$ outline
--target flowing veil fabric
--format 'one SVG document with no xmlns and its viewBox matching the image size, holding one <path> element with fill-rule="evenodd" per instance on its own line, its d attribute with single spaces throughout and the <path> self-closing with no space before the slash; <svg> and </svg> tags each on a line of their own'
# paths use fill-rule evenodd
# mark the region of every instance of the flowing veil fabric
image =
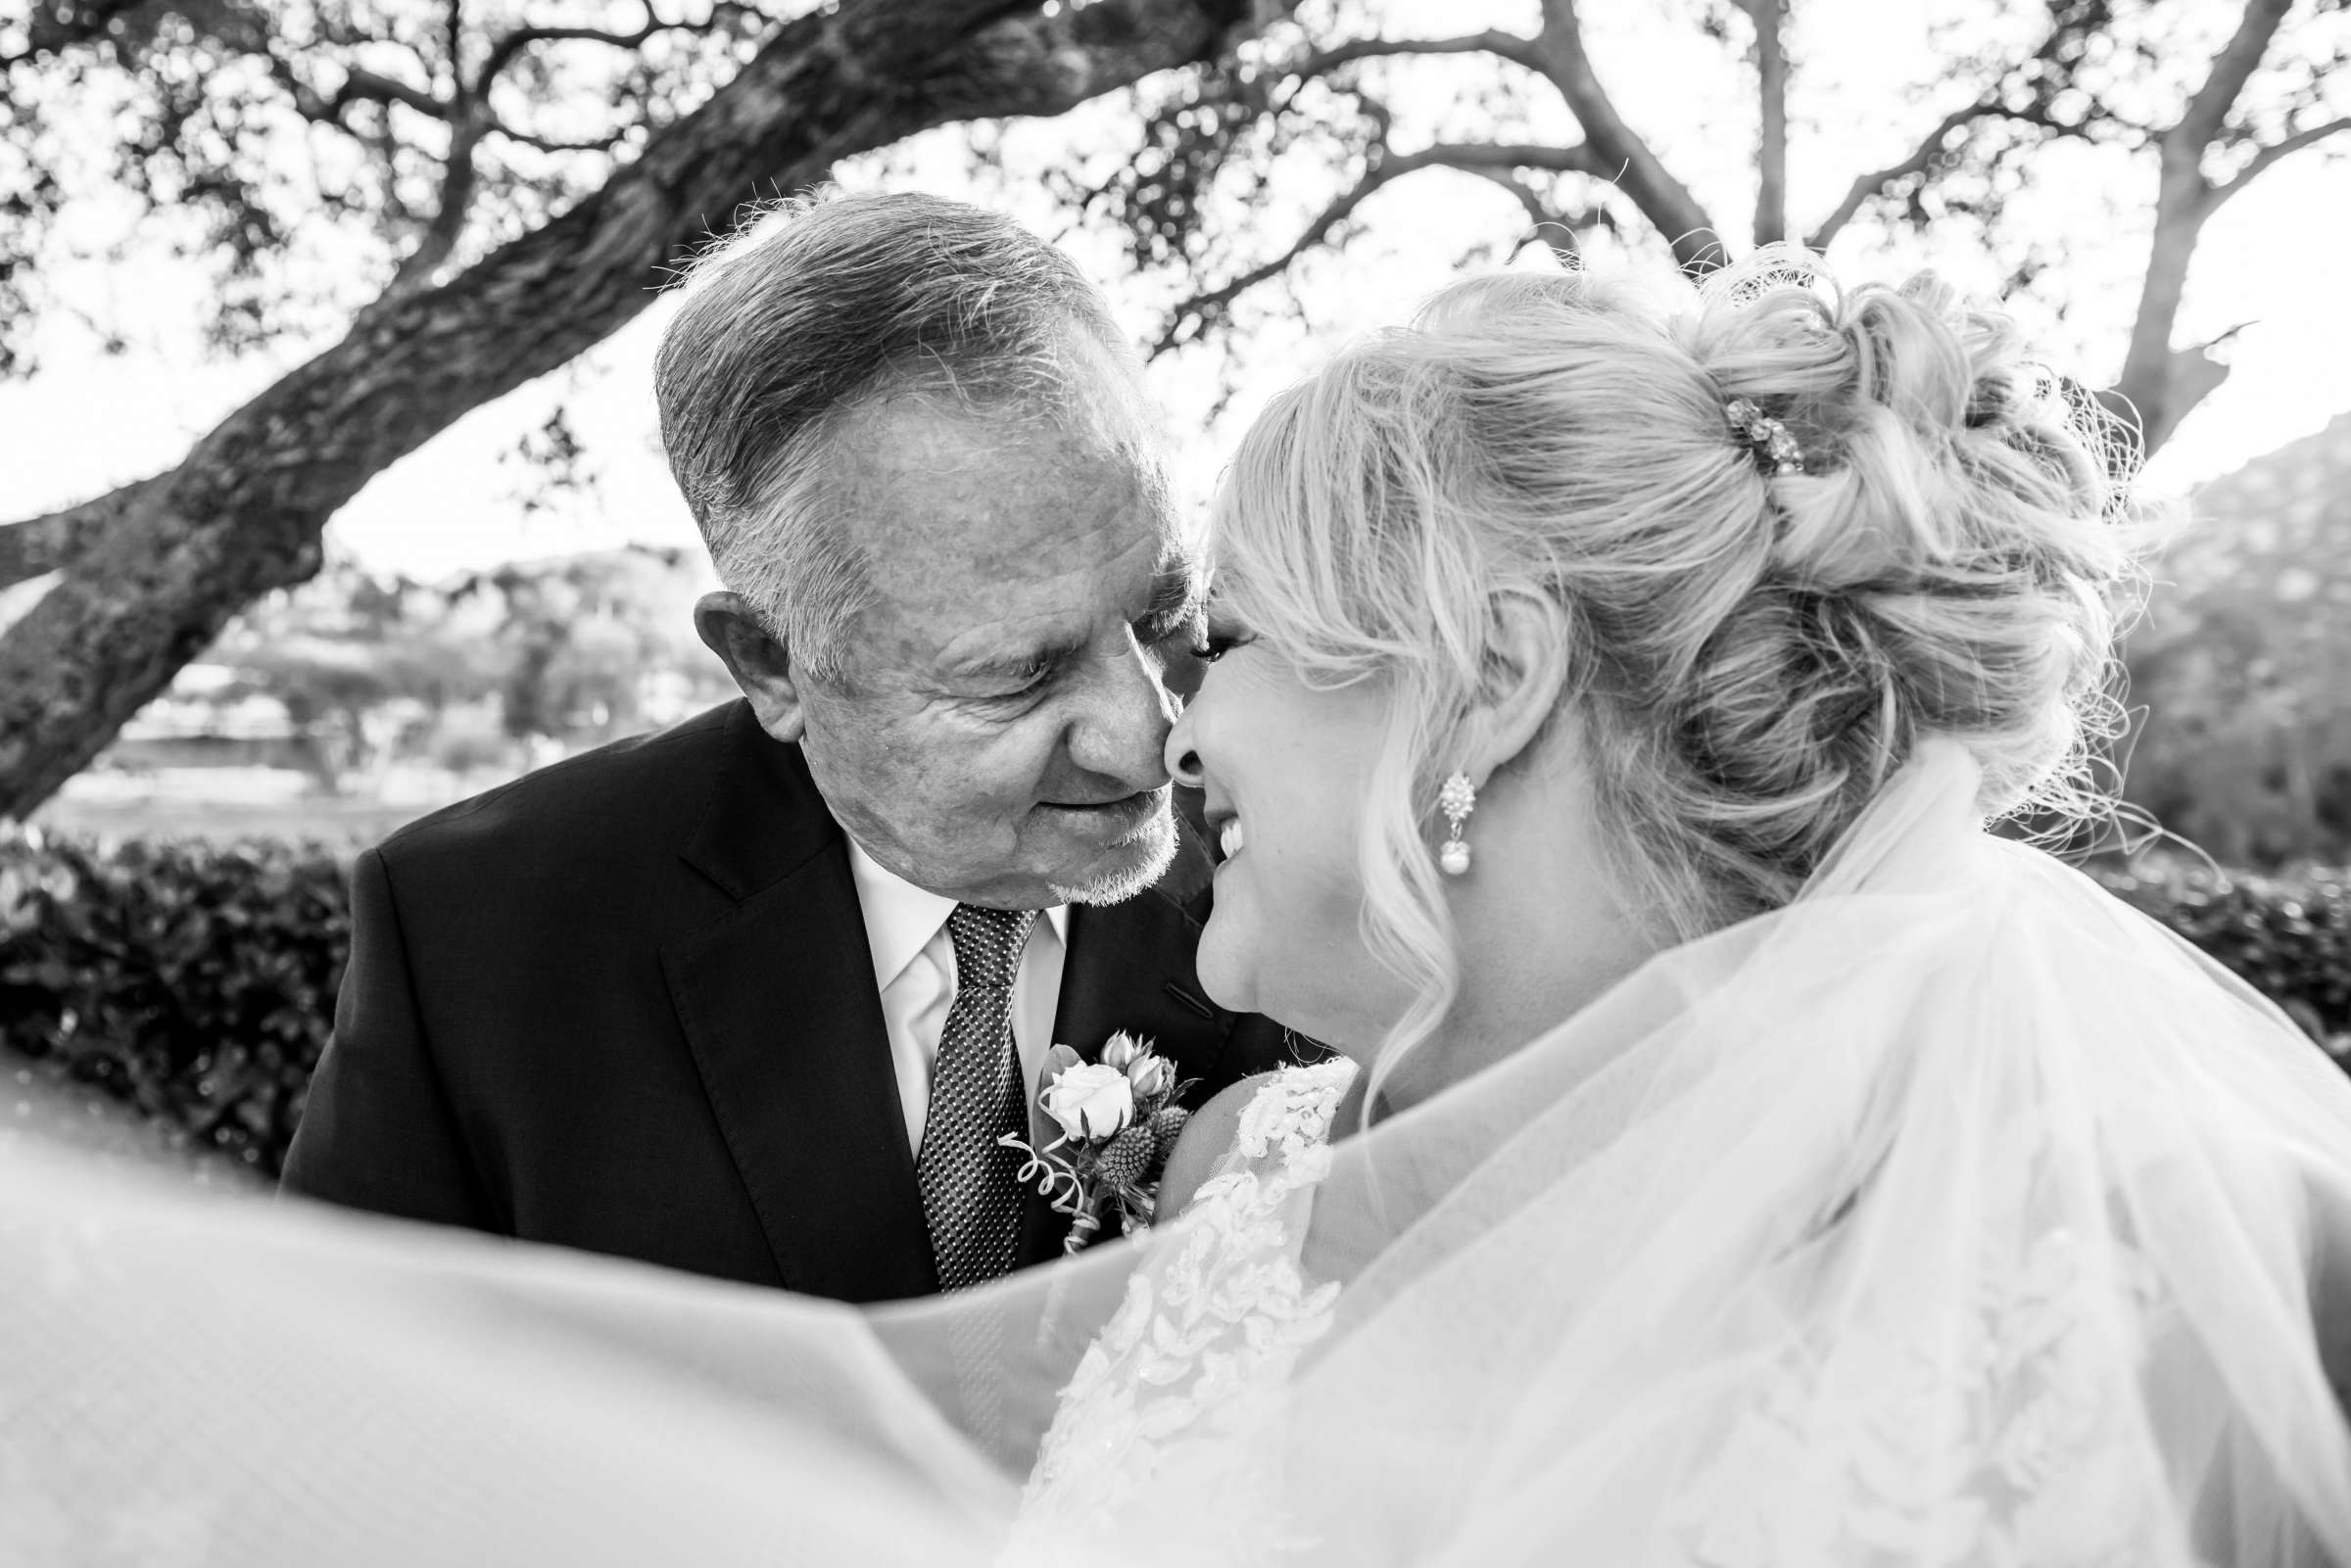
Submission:
<svg viewBox="0 0 2351 1568">
<path fill-rule="evenodd" d="M 2351 1564 L 2351 1434 L 2327 1383 L 2313 1312 L 2351 1300 L 2351 1086 L 2270 1004 L 2072 871 L 1981 831 L 1974 764 L 1955 744 L 1926 746 L 1794 905 L 1662 956 L 1500 1067 L 1336 1145 L 1235 1148 L 1191 1212 L 1152 1236 L 949 1299 L 861 1311 L 601 1260 L 284 1208 L 168 1194 L 32 1150 L 6 1159 L 0 1224 L 0 1562 L 991 1562 L 1020 1531 L 1011 1561 L 1807 1564 Z M 1050 1481 L 1023 1485 L 1049 1425 Z"/>
</svg>

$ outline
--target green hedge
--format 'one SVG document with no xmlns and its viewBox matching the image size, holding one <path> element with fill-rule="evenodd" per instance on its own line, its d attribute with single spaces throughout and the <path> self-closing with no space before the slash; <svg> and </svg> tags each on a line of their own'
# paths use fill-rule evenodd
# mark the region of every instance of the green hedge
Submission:
<svg viewBox="0 0 2351 1568">
<path fill-rule="evenodd" d="M 266 1175 L 276 1175 L 328 1030 L 349 934 L 345 866 L 324 847 L 259 842 L 216 847 L 195 842 L 130 841 L 111 848 L 28 832 L 0 834 L 0 1039 L 17 1058 L 13 1069 L 94 1088 L 154 1120 L 168 1147 L 216 1151 Z M 2180 871 L 2151 876 L 2099 873 L 2110 889 L 2156 916 L 2279 1001 L 2311 1034 L 2351 1067 L 2351 888 L 2337 873 L 2286 882 Z"/>
<path fill-rule="evenodd" d="M 257 841 L 219 847 L 193 841 L 129 841 L 106 847 L 28 831 L 0 837 L 0 1038 L 34 1075 L 98 1090 L 159 1125 L 167 1149 L 213 1152 L 274 1178 L 301 1113 L 309 1078 L 328 1036 L 350 930 L 346 875 L 334 855 L 318 846 Z"/>
<path fill-rule="evenodd" d="M 2287 880 L 2223 873 L 2199 867 L 2173 866 L 2137 874 L 2104 871 L 2093 873 L 2110 890 L 2158 919 L 2274 999 L 2341 1064 L 2351 1070 L 2351 872 L 2313 871 Z"/>
</svg>

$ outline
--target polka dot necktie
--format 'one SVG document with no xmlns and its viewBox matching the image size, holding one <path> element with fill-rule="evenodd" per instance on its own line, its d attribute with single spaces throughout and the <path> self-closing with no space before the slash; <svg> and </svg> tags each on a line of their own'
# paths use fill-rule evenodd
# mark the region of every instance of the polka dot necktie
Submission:
<svg viewBox="0 0 2351 1568">
<path fill-rule="evenodd" d="M 1022 1203 L 1018 1174 L 1022 1156 L 997 1142 L 1005 1133 L 1029 1134 L 1025 1085 L 1010 1026 L 1012 991 L 1021 952 L 1036 911 L 1005 911 L 958 903 L 946 922 L 956 963 L 956 985 L 936 1060 L 917 1170 L 941 1289 L 953 1292 L 1007 1273 L 1014 1263 Z"/>
</svg>

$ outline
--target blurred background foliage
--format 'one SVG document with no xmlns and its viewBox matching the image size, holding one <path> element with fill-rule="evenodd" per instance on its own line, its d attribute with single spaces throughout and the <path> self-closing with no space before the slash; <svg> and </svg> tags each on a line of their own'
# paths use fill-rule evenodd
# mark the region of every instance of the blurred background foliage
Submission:
<svg viewBox="0 0 2351 1568">
<path fill-rule="evenodd" d="M 2351 861 L 2351 414 L 2196 490 L 2187 518 L 2156 564 L 2146 612 L 2125 644 L 2132 706 L 2140 711 L 2129 746 L 2129 798 L 2226 866 L 2267 868 Z"/>
</svg>

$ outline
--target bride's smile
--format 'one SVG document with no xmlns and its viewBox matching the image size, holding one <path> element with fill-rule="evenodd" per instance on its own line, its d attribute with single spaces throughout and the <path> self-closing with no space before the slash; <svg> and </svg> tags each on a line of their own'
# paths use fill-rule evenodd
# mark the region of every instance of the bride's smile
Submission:
<svg viewBox="0 0 2351 1568">
<path fill-rule="evenodd" d="M 1220 1006 L 1280 1017 L 1295 1029 L 1331 1044 L 1378 1038 L 1409 998 L 1409 991 L 1365 950 L 1359 937 L 1364 882 L 1358 864 L 1363 781 L 1373 771 L 1386 733 L 1388 699 L 1378 682 L 1319 689 L 1308 684 L 1290 658 L 1271 642 L 1246 634 L 1222 612 L 1212 612 L 1205 651 L 1208 673 L 1170 735 L 1166 764 L 1178 784 L 1204 789 L 1205 820 L 1217 861 L 1214 914 L 1197 952 L 1201 983 Z"/>
</svg>

